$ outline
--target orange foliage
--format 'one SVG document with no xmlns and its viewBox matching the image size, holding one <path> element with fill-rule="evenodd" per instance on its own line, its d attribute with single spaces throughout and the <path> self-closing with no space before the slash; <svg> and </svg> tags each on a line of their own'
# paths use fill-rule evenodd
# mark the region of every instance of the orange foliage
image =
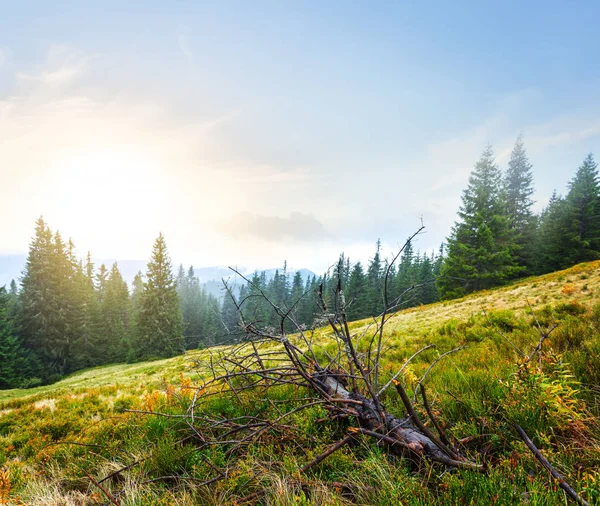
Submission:
<svg viewBox="0 0 600 506">
<path fill-rule="evenodd" d="M 0 505 L 8 505 L 9 496 L 11 491 L 11 483 L 9 473 L 7 468 L 2 468 L 0 471 Z"/>
<path fill-rule="evenodd" d="M 153 411 L 157 404 L 159 399 L 159 391 L 155 391 L 150 394 L 147 394 L 144 399 L 145 405 L 147 410 L 149 411 Z"/>
</svg>

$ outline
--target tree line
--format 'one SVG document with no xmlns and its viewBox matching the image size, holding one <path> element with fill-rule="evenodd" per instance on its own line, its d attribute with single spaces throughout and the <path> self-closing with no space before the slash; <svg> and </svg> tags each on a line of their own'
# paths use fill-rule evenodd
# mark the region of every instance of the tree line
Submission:
<svg viewBox="0 0 600 506">
<path fill-rule="evenodd" d="M 542 274 L 566 268 L 575 264 L 600 258 L 600 188 L 597 165 L 592 154 L 587 155 L 568 184 L 568 192 L 564 197 L 554 192 L 547 205 L 538 216 L 533 211 L 533 185 L 532 166 L 527 155 L 522 136 L 519 136 L 512 151 L 505 173 L 496 164 L 491 146 L 485 149 L 470 176 L 468 185 L 462 196 L 462 204 L 458 213 L 459 220 L 455 224 L 447 241 L 446 252 L 437 285 L 442 298 L 458 297 L 472 292 L 497 286 L 521 277 Z"/>
<path fill-rule="evenodd" d="M 461 296 L 479 290 L 491 288 L 525 276 L 546 273 L 600 257 L 600 188 L 597 165 L 590 153 L 569 182 L 566 196 L 554 193 L 540 215 L 533 213 L 533 170 L 520 135 L 516 142 L 505 172 L 497 166 L 491 147 L 486 148 L 473 168 L 452 233 L 436 252 L 418 252 L 409 240 L 395 263 L 383 257 L 379 240 L 372 258 L 364 265 L 359 261 L 354 263 L 342 255 L 340 270 L 303 279 L 300 272 L 289 273 L 286 265 L 269 278 L 265 272 L 254 272 L 245 283 L 231 288 L 220 300 L 205 291 L 191 266 L 174 274 L 163 234 L 155 240 L 145 276 L 139 271 L 129 289 L 116 264 L 96 268 L 89 253 L 84 260 L 77 258 L 72 240 L 66 242 L 40 218 L 37 223 L 19 288 L 14 280 L 7 289 L 0 287 L 0 389 L 51 382 L 79 369 L 105 364 L 173 356 L 190 349 L 233 342 L 241 337 L 240 312 L 244 321 L 266 329 L 281 322 L 272 304 L 288 313 L 298 325 L 312 327 L 323 311 L 315 294 L 322 292 L 325 303 L 331 302 L 341 280 L 346 300 L 349 321 L 376 316 L 384 310 L 384 298 L 397 301 L 398 309 Z"/>
<path fill-rule="evenodd" d="M 135 277 L 130 291 L 115 262 L 109 270 L 105 265 L 95 268 L 89 252 L 85 260 L 76 259 L 73 241 L 66 242 L 40 218 L 36 225 L 20 287 L 13 280 L 9 290 L 0 287 L 0 388 L 26 387 L 54 381 L 67 374 L 84 368 L 113 363 L 174 356 L 200 344 L 198 336 L 214 336 L 220 331 L 219 316 L 220 308 L 217 299 L 203 291 L 191 267 L 189 276 L 174 277 L 164 238 L 161 233 L 155 241 L 145 277 L 140 271 Z M 205 309 L 200 314 L 190 314 L 190 303 Z"/>
<path fill-rule="evenodd" d="M 338 282 L 338 276 L 342 277 L 341 281 L 346 290 L 348 318 L 356 320 L 378 315 L 384 310 L 383 290 L 386 273 L 388 278 L 388 300 L 398 300 L 398 309 L 434 302 L 440 298 L 435 281 L 440 272 L 443 256 L 443 248 L 437 253 L 423 253 L 414 250 L 412 244 L 408 242 L 397 265 L 388 266 L 388 260 L 381 257 L 381 241 L 377 241 L 375 253 L 364 268 L 360 261 L 353 263 L 342 255 L 341 261 L 343 266 L 340 273 L 336 271 L 318 277 L 313 275 L 304 280 L 299 271 L 290 276 L 285 265 L 282 271 L 277 270 L 272 278 L 268 279 L 265 272 L 256 272 L 240 287 L 239 292 L 230 289 L 223 301 L 222 317 L 224 325 L 231 335 L 236 334 L 241 320 L 261 328 L 274 327 L 280 324 L 280 317 L 274 309 L 273 305 L 285 312 L 289 312 L 295 323 L 287 321 L 288 331 L 298 325 L 310 327 L 323 312 L 315 294 L 323 289 L 325 302 L 332 303 Z"/>
</svg>

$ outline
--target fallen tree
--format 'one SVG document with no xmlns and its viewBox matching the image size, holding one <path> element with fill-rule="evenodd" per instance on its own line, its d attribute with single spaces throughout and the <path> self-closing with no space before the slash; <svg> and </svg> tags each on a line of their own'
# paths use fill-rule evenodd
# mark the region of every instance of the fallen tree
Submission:
<svg viewBox="0 0 600 506">
<path fill-rule="evenodd" d="M 386 383 L 382 382 L 381 360 L 385 351 L 386 339 L 384 331 L 391 314 L 402 306 L 405 299 L 420 286 L 413 286 L 391 301 L 387 295 L 392 266 L 407 245 L 423 228 L 410 237 L 387 266 L 384 277 L 383 299 L 385 311 L 358 332 L 352 334 L 347 317 L 347 307 L 342 280 L 342 260 L 335 266 L 333 274 L 337 281 L 333 293 L 326 293 L 322 284 L 316 294 L 304 294 L 317 297 L 322 314 L 320 323 L 328 325 L 330 332 L 316 336 L 314 329 L 304 329 L 294 318 L 294 305 L 288 308 L 277 307 L 259 287 L 253 287 L 279 318 L 279 328 L 264 328 L 261 321 L 244 321 L 242 308 L 248 299 L 237 301 L 226 282 L 225 285 L 240 314 L 239 326 L 245 336 L 242 342 L 223 351 L 215 352 L 198 367 L 210 371 L 211 377 L 198 388 L 186 414 L 189 425 L 195 435 L 207 444 L 227 444 L 229 453 L 235 452 L 269 432 L 286 433 L 294 429 L 285 424 L 286 420 L 301 411 L 318 405 L 328 411 L 328 420 L 345 419 L 352 421 L 344 437 L 300 470 L 306 471 L 339 449 L 362 436 L 369 437 L 395 455 L 409 459 L 418 466 L 424 459 L 451 468 L 467 469 L 478 472 L 485 472 L 485 465 L 465 456 L 454 442 L 446 434 L 430 408 L 423 380 L 419 381 L 415 395 L 420 392 L 427 421 L 423 420 L 415 408 L 415 399 L 410 399 L 401 381 L 403 372 L 410 361 L 434 345 L 429 345 L 414 353 Z M 266 397 L 266 391 L 281 385 L 293 385 L 305 393 L 292 409 L 282 413 L 275 404 L 267 417 L 248 416 L 215 418 L 214 412 L 206 411 L 199 399 L 212 395 L 223 395 L 225 385 L 232 399 L 243 405 L 245 392 L 252 391 Z M 397 417 L 386 409 L 383 393 L 394 386 L 405 410 L 405 416 Z M 252 286 L 252 282 L 234 269 L 235 274 Z M 291 324 L 295 333 L 286 333 Z"/>
</svg>

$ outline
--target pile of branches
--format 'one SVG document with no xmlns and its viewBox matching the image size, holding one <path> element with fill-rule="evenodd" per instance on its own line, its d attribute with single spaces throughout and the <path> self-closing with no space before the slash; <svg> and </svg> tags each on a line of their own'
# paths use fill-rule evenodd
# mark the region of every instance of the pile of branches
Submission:
<svg viewBox="0 0 600 506">
<path fill-rule="evenodd" d="M 329 327 L 330 332 L 307 330 L 294 319 L 294 306 L 283 309 L 274 304 L 262 290 L 234 269 L 253 289 L 253 297 L 262 297 L 278 316 L 279 328 L 265 328 L 262 321 L 245 321 L 242 309 L 248 298 L 236 302 L 230 286 L 225 285 L 240 314 L 240 327 L 245 337 L 241 343 L 213 353 L 198 366 L 211 375 L 199 388 L 186 413 L 186 421 L 202 445 L 227 445 L 227 454 L 235 454 L 267 434 L 279 433 L 293 441 L 295 427 L 286 424 L 295 414 L 318 405 L 327 411 L 326 420 L 349 420 L 346 433 L 323 453 L 305 465 L 300 471 L 307 471 L 344 446 L 361 437 L 368 437 L 394 455 L 406 458 L 418 466 L 425 460 L 448 467 L 484 472 L 485 465 L 465 456 L 454 441 L 447 435 L 431 409 L 423 381 L 433 365 L 446 355 L 459 351 L 462 347 L 451 350 L 440 357 L 429 367 L 419 382 L 411 399 L 399 379 L 408 364 L 416 357 L 434 345 L 428 345 L 414 353 L 393 376 L 384 383 L 381 365 L 386 345 L 386 325 L 390 317 L 419 286 L 412 286 L 394 300 L 387 300 L 388 286 L 394 263 L 406 247 L 422 229 L 418 230 L 405 244 L 386 267 L 382 292 L 384 312 L 353 334 L 347 318 L 347 304 L 342 283 L 343 260 L 334 267 L 336 283 L 333 293 L 326 293 L 322 284 L 316 293 L 304 295 L 317 297 L 324 323 Z M 248 404 L 248 391 L 271 403 L 268 414 L 262 417 L 251 414 L 234 417 L 217 417 L 206 402 L 207 396 L 227 394 L 242 406 Z M 287 410 L 282 411 L 276 402 L 269 401 L 268 390 L 282 386 L 293 386 L 301 395 L 294 400 L 286 400 Z M 405 416 L 399 417 L 385 409 L 384 393 L 394 388 L 405 409 Z M 421 397 L 426 420 L 419 416 L 415 408 L 418 393 Z M 292 326 L 294 333 L 285 332 Z"/>
</svg>

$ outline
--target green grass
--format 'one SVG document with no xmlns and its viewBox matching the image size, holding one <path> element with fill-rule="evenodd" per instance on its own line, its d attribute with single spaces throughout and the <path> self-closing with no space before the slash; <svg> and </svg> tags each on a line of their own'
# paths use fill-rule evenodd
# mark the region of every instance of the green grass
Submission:
<svg viewBox="0 0 600 506">
<path fill-rule="evenodd" d="M 463 471 L 446 472 L 438 466 L 423 465 L 419 470 L 373 446 L 372 440 L 362 440 L 337 452 L 302 476 L 297 470 L 345 434 L 349 422 L 317 422 L 326 415 L 320 406 L 304 411 L 286 422 L 295 429 L 284 436 L 266 433 L 260 445 L 251 446 L 232 461 L 229 479 L 199 489 L 194 482 L 146 481 L 173 473 L 201 480 L 213 474 L 212 465 L 222 465 L 229 461 L 221 447 L 199 452 L 181 440 L 186 428 L 175 419 L 122 412 L 131 409 L 180 413 L 191 399 L 186 385 L 197 383 L 202 373 L 192 365 L 215 350 L 196 351 L 168 360 L 102 367 L 80 372 L 50 386 L 0 392 L 0 504 L 59 505 L 105 504 L 107 500 L 87 475 L 98 479 L 125 465 L 140 461 L 118 479 L 105 481 L 104 486 L 113 493 L 124 491 L 119 500 L 122 505 L 149 505 L 231 504 L 260 489 L 259 504 L 288 505 L 353 504 L 523 504 L 556 505 L 565 503 L 564 494 L 539 465 L 513 431 L 512 424 L 519 423 L 569 481 L 592 505 L 600 502 L 600 451 L 598 419 L 600 412 L 600 261 L 455 300 L 406 310 L 393 316 L 386 329 L 386 347 L 381 368 L 388 379 L 412 353 L 431 342 L 437 346 L 419 356 L 406 370 L 403 379 L 410 391 L 433 359 L 462 343 L 469 347 L 442 360 L 425 381 L 433 407 L 453 437 L 466 438 L 463 449 L 471 458 L 489 463 L 486 475 Z M 248 392 L 241 407 L 226 394 L 204 399 L 205 406 L 215 412 L 235 416 L 243 412 L 257 414 L 271 408 L 267 398 Z M 538 323 L 546 328 L 559 324 L 545 344 L 543 359 L 526 367 L 515 348 L 530 354 L 539 339 Z M 292 387 L 271 389 L 268 399 L 280 402 L 303 394 Z M 400 400 L 390 390 L 385 399 L 387 409 L 402 417 Z M 351 330 L 359 334 L 369 321 L 352 322 Z M 327 329 L 319 329 L 317 336 L 327 349 Z"/>
</svg>

